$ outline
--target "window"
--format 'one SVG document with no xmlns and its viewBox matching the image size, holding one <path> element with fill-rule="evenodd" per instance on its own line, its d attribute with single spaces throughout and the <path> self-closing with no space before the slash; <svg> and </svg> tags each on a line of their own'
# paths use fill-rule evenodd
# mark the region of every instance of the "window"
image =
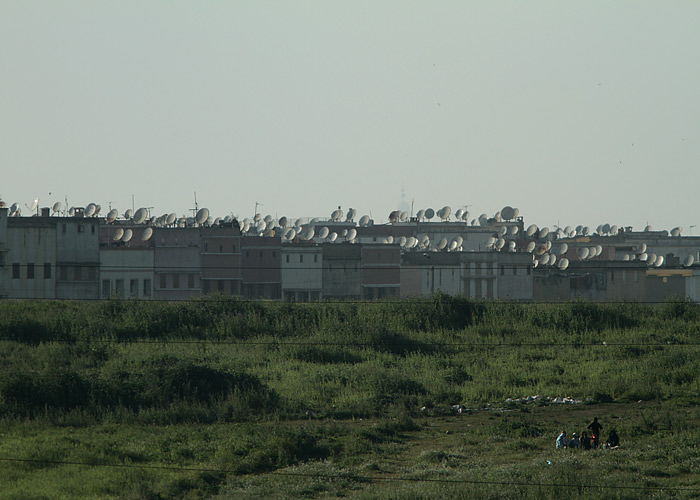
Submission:
<svg viewBox="0 0 700 500">
<path fill-rule="evenodd" d="M 28 265 L 27 263 L 27 279 L 34 279 L 34 265 L 33 263 L 29 263 Z"/>
<path fill-rule="evenodd" d="M 288 255 L 286 255 L 286 262 L 289 263 L 290 261 L 290 256 Z"/>
<path fill-rule="evenodd" d="M 138 296 L 138 279 L 131 279 L 130 282 L 129 294 L 132 298 Z"/>
<path fill-rule="evenodd" d="M 275 258 L 276 256 L 276 251 L 273 251 L 272 253 L 272 257 Z"/>
<path fill-rule="evenodd" d="M 249 251 L 246 251 L 246 256 L 248 259 L 249 255 Z"/>
<path fill-rule="evenodd" d="M 97 279 L 96 273 L 97 269 L 97 268 L 93 266 L 91 266 L 87 268 L 88 272 L 88 280 L 93 281 Z"/>
<path fill-rule="evenodd" d="M 220 253 L 223 253 L 223 245 L 220 245 Z"/>
<path fill-rule="evenodd" d="M 179 288 L 179 277 L 180 277 L 178 273 L 174 273 L 172 277 L 172 288 Z"/>
<path fill-rule="evenodd" d="M 95 225 L 93 225 L 92 224 L 91 229 L 92 234 L 94 234 L 96 229 L 95 230 Z"/>
<path fill-rule="evenodd" d="M 259 257 L 262 258 L 263 258 L 263 251 L 260 251 L 259 253 Z"/>
<path fill-rule="evenodd" d="M 83 276 L 83 267 L 81 266 L 75 266 L 75 281 L 79 281 L 84 279 Z"/>
<path fill-rule="evenodd" d="M 143 296 L 146 297 L 150 297 L 151 295 L 151 279 L 144 279 L 143 284 Z"/>
<path fill-rule="evenodd" d="M 208 294 L 209 292 L 209 280 L 205 280 L 202 280 L 203 292 L 204 294 Z"/>
<path fill-rule="evenodd" d="M 639 276 L 638 271 L 634 271 L 634 275 L 633 276 L 634 282 L 638 282 L 639 280 Z"/>
<path fill-rule="evenodd" d="M 299 262 L 302 263 L 303 263 L 303 255 L 300 255 L 299 258 Z"/>
<path fill-rule="evenodd" d="M 195 274 L 193 273 L 188 273 L 188 288 L 192 289 L 193 288 L 195 287 Z"/>
<path fill-rule="evenodd" d="M 316 253 L 314 256 L 314 263 L 317 263 L 318 261 L 318 256 Z"/>
<path fill-rule="evenodd" d="M 20 279 L 20 264 L 18 263 L 13 263 L 13 279 Z"/>
<path fill-rule="evenodd" d="M 159 276 L 160 283 L 159 285 L 161 289 L 163 289 L 167 288 L 167 276 L 165 273 L 161 273 Z"/>
<path fill-rule="evenodd" d="M 615 274 L 613 270 L 612 272 L 611 270 L 610 277 L 611 282 L 614 282 L 615 278 Z"/>
<path fill-rule="evenodd" d="M 232 246 L 232 253 L 235 253 L 236 251 L 236 247 L 234 243 Z"/>
<path fill-rule="evenodd" d="M 513 266 L 513 275 L 517 275 L 517 266 Z"/>
<path fill-rule="evenodd" d="M 205 241 L 204 246 L 204 251 L 207 252 L 209 251 L 209 245 L 208 241 Z"/>
<path fill-rule="evenodd" d="M 231 280 L 230 282 L 230 286 L 231 294 L 237 294 L 238 292 L 237 288 L 237 284 L 236 280 Z"/>
<path fill-rule="evenodd" d="M 62 233 L 65 234 L 66 234 L 67 225 L 66 224 L 62 224 Z"/>
<path fill-rule="evenodd" d="M 80 233 L 84 232 L 84 225 L 80 224 L 77 226 L 77 230 L 79 234 Z"/>
<path fill-rule="evenodd" d="M 505 274 L 505 266 L 501 266 L 500 269 L 500 274 L 503 275 Z"/>
<path fill-rule="evenodd" d="M 102 283 L 102 296 L 103 298 L 107 298 L 110 296 L 111 292 L 111 284 L 110 280 L 103 280 Z"/>
<path fill-rule="evenodd" d="M 50 279 L 51 277 L 51 264 L 49 263 L 45 263 L 44 266 L 44 279 Z"/>
<path fill-rule="evenodd" d="M 122 279 L 116 279 L 115 282 L 115 293 L 119 296 L 124 296 L 124 280 Z"/>
</svg>

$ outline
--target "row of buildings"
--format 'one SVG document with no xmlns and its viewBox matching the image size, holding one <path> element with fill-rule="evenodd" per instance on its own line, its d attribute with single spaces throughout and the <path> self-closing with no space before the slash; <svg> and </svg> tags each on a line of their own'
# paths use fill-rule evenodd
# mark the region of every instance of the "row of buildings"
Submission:
<svg viewBox="0 0 700 500">
<path fill-rule="evenodd" d="M 237 220 L 210 226 L 158 227 L 121 220 L 108 223 L 102 218 L 87 217 L 79 210 L 74 217 L 50 217 L 48 209 L 33 217 L 8 217 L 8 209 L 0 207 L 0 299 L 66 299 L 89 300 L 117 297 L 177 301 L 216 293 L 258 299 L 297 301 L 387 299 L 445 293 L 480 299 L 524 301 L 558 301 L 581 297 L 597 301 L 628 300 L 657 302 L 673 296 L 696 301 L 700 298 L 700 265 L 683 265 L 683 256 L 692 255 L 697 263 L 700 238 L 669 236 L 666 232 L 620 232 L 611 236 L 592 235 L 557 239 L 556 235 L 527 235 L 521 218 L 488 226 L 474 226 L 461 222 L 427 222 L 414 219 L 383 225 L 356 226 L 353 222 L 316 222 L 339 236 L 354 227 L 357 235 L 351 242 L 318 237 L 288 241 L 284 237 L 241 232 Z M 538 247 L 566 244 L 558 259 L 568 259 L 568 266 L 540 265 L 536 253 L 528 250 L 534 240 Z M 412 237 L 434 241 L 460 239 L 451 251 L 439 251 L 433 246 L 406 248 L 405 240 Z M 663 266 L 654 267 L 634 257 L 641 243 L 665 258 Z M 509 251 L 493 251 L 493 239 L 505 225 L 512 242 Z M 579 249 L 593 245 L 602 249 L 594 259 L 579 259 Z M 119 235 L 130 229 L 128 242 Z"/>
</svg>

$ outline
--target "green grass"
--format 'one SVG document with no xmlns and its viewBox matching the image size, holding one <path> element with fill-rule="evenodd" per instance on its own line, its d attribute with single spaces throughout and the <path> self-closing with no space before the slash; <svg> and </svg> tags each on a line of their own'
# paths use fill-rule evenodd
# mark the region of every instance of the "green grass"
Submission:
<svg viewBox="0 0 700 500">
<path fill-rule="evenodd" d="M 700 419 L 696 416 L 700 390 L 700 305 L 676 301 L 658 305 L 573 303 L 548 305 L 475 302 L 460 298 L 440 296 L 405 301 L 314 304 L 257 303 L 221 297 L 184 303 L 110 302 L 0 302 L 0 415 L 0 457 L 35 461 L 4 462 L 0 470 L 0 498 L 325 498 L 441 498 L 446 495 L 475 498 L 689 498 L 700 497 L 696 443 L 700 442 Z M 619 450 L 555 451 L 553 442 L 561 428 L 582 431 L 595 414 L 618 431 L 624 444 Z M 506 403 L 506 399 L 534 395 L 575 397 L 585 403 L 572 406 Z M 464 414 L 449 415 L 454 403 L 471 409 Z M 669 488 L 699 488 L 692 492 Z"/>
</svg>

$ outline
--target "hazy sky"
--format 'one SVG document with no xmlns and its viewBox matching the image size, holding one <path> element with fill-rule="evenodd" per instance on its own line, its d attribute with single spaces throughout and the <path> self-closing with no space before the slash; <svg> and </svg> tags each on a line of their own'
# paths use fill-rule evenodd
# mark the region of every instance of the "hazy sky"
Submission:
<svg viewBox="0 0 700 500">
<path fill-rule="evenodd" d="M 519 208 L 527 224 L 596 225 L 606 222 L 642 229 L 648 221 L 656 230 L 679 226 L 700 236 L 700 3 L 696 1 L 407 1 L 66 1 L 0 0 L 0 197 L 28 205 L 37 196 L 45 206 L 68 198 L 69 205 L 110 204 L 122 212 L 132 205 L 154 207 L 153 213 L 189 213 L 195 197 L 215 215 L 252 216 L 256 200 L 261 214 L 327 217 L 337 206 L 352 207 L 382 223 L 402 200 L 418 208 L 468 205 L 473 218 L 509 205 Z"/>
</svg>

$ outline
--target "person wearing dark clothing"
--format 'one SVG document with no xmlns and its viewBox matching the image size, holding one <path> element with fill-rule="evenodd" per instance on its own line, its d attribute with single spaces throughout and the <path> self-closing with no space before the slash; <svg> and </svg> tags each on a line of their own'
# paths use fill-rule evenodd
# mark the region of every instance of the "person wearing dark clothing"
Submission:
<svg viewBox="0 0 700 500">
<path fill-rule="evenodd" d="M 593 422 L 586 427 L 591 430 L 592 436 L 592 442 L 594 447 L 598 447 L 600 432 L 604 427 L 598 422 L 598 418 L 595 416 Z"/>
<path fill-rule="evenodd" d="M 580 441 L 577 435 L 577 433 L 573 433 L 572 438 L 569 442 L 568 445 L 569 448 L 578 448 L 580 445 Z"/>
<path fill-rule="evenodd" d="M 619 437 L 614 429 L 612 429 L 609 434 L 607 441 L 607 447 L 615 447 L 619 446 L 620 442 L 619 441 Z"/>
<path fill-rule="evenodd" d="M 591 440 L 588 436 L 586 432 L 583 432 L 580 439 L 580 445 L 582 449 L 587 450 L 591 449 Z"/>
</svg>

